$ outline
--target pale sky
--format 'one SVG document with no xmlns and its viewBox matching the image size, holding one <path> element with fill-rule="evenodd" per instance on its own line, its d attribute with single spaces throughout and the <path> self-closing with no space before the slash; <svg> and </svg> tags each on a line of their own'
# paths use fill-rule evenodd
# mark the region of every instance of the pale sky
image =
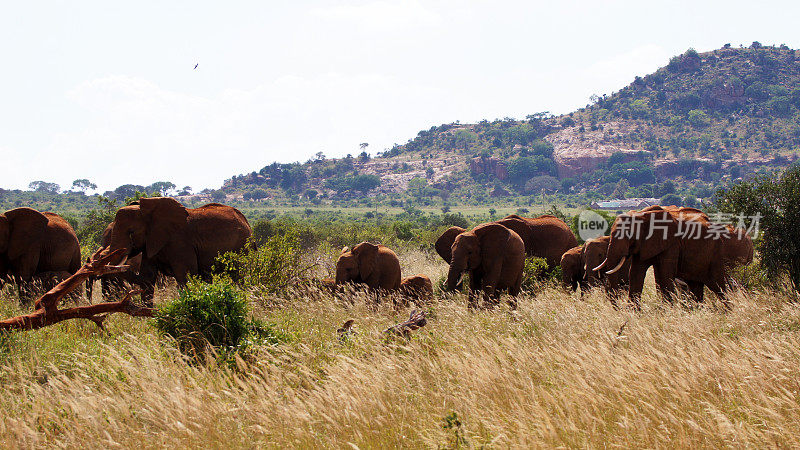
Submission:
<svg viewBox="0 0 800 450">
<path fill-rule="evenodd" d="M 75 178 L 88 178 L 99 185 L 99 192 L 127 183 L 144 184 L 162 180 L 196 189 L 217 188 L 232 175 L 257 170 L 272 162 L 304 161 L 321 150 L 330 158 L 359 153 L 359 143 L 368 142 L 372 154 L 414 137 L 418 131 L 443 123 L 524 116 L 541 110 L 561 114 L 585 105 L 592 94 L 610 93 L 630 83 L 635 76 L 650 73 L 690 47 L 705 51 L 730 44 L 784 44 L 800 49 L 800 2 L 706 1 L 465 1 L 306 1 L 258 2 L 154 1 L 114 2 L 106 1 L 12 2 L 2 7 L 0 29 L 0 187 L 25 189 L 34 179 L 55 182 L 67 189 Z"/>
</svg>

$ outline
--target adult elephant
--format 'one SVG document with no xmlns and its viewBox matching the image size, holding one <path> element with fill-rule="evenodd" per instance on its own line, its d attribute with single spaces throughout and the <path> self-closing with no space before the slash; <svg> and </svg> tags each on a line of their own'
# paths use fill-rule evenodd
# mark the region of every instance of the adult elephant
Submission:
<svg viewBox="0 0 800 450">
<path fill-rule="evenodd" d="M 151 268 L 142 280 L 148 287 L 142 298 L 147 303 L 152 303 L 153 287 L 157 272 L 174 277 L 180 286 L 185 284 L 189 275 L 199 275 L 205 280 L 210 281 L 212 267 L 217 256 L 225 252 L 242 250 L 251 234 L 250 225 L 242 213 L 235 208 L 217 203 L 213 203 L 192 209 L 186 208 L 173 198 L 165 197 L 141 198 L 138 203 L 121 208 L 117 211 L 111 233 L 111 240 L 104 253 L 124 249 L 119 260 L 142 254 L 142 265 Z"/>
<path fill-rule="evenodd" d="M 0 279 L 12 279 L 27 287 L 34 278 L 52 278 L 52 275 L 61 276 L 68 276 L 76 272 L 81 266 L 80 248 L 77 237 L 72 227 L 59 215 L 48 212 L 43 213 L 26 207 L 9 210 L 0 215 Z"/>
<path fill-rule="evenodd" d="M 384 245 L 378 245 L 367 242 L 362 242 L 351 249 L 344 247 L 337 261 L 335 283 L 339 285 L 347 283 L 365 284 L 372 289 L 381 289 L 389 291 L 399 290 L 401 282 L 401 271 L 399 259 L 393 251 Z"/>
<path fill-rule="evenodd" d="M 545 259 L 550 269 L 560 264 L 562 255 L 569 249 L 578 245 L 577 240 L 572 232 L 564 222 L 552 215 L 545 215 L 534 218 L 524 218 L 517 215 L 511 215 L 495 222 L 517 233 L 523 241 L 526 255 Z M 450 248 L 458 235 L 466 231 L 464 228 L 454 226 L 445 231 L 435 243 L 435 249 L 442 258 L 449 263 L 451 259 Z"/>
<path fill-rule="evenodd" d="M 628 285 L 631 259 L 626 260 L 620 269 L 614 273 L 608 274 L 602 271 L 598 271 L 592 270 L 605 260 L 611 238 L 610 236 L 601 236 L 601 237 L 588 240 L 583 244 L 581 254 L 581 263 L 585 280 L 588 285 L 592 285 L 603 284 L 612 304 L 616 307 L 616 300 L 619 296 L 622 288 Z"/>
<path fill-rule="evenodd" d="M 137 285 L 146 290 L 148 285 L 140 279 L 139 274 L 143 271 L 153 270 L 147 267 L 142 268 L 142 253 L 128 258 L 125 264 L 129 267 L 127 271 L 102 275 L 99 279 L 101 283 L 101 291 L 103 298 L 107 298 L 120 295 L 131 285 Z M 100 247 L 104 248 L 111 244 L 111 235 L 114 224 L 112 221 L 104 230 L 101 236 Z M 93 294 L 93 288 L 97 277 L 89 277 L 86 282 L 87 295 L 91 302 Z"/>
<path fill-rule="evenodd" d="M 561 257 L 568 250 L 578 245 L 576 238 L 566 223 L 552 215 L 544 215 L 533 218 L 527 218 L 514 214 L 496 222 L 516 232 L 522 239 L 525 245 L 525 252 L 527 256 L 538 257 L 545 259 L 549 268 L 553 268 L 560 264 Z"/>
<path fill-rule="evenodd" d="M 674 297 L 676 277 L 683 280 L 698 300 L 702 300 L 703 286 L 707 287 L 721 298 L 725 306 L 729 306 L 725 296 L 732 267 L 752 262 L 752 240 L 741 230 L 711 222 L 705 214 L 693 208 L 663 207 L 654 206 L 641 211 L 634 211 L 618 216 L 612 228 L 606 259 L 593 270 L 606 270 L 606 274 L 613 274 L 622 269 L 626 261 L 630 260 L 630 276 L 629 293 L 631 302 L 638 308 L 647 268 L 653 266 L 657 285 L 663 296 L 672 301 Z"/>
<path fill-rule="evenodd" d="M 486 223 L 457 235 L 451 247 L 451 257 L 447 280 L 448 290 L 455 290 L 464 271 L 469 273 L 470 287 L 469 307 L 477 307 L 477 299 L 474 294 L 478 290 L 482 291 L 485 300 L 496 299 L 500 291 L 505 290 L 512 296 L 516 296 L 520 291 L 525 255 L 525 244 L 517 233 L 497 223 Z M 512 300 L 512 307 L 517 306 Z"/>
</svg>

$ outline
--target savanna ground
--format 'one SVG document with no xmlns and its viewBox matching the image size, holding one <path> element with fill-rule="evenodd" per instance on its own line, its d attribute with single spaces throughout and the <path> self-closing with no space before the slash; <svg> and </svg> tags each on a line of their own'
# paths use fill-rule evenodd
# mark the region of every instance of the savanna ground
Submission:
<svg viewBox="0 0 800 450">
<path fill-rule="evenodd" d="M 199 363 L 180 354 L 174 341 L 159 335 L 150 321 L 117 314 L 108 320 L 106 333 L 89 321 L 71 321 L 36 331 L 13 333 L 0 337 L 0 444 L 4 447 L 366 447 L 799 447 L 800 439 L 800 306 L 773 292 L 734 292 L 732 312 L 725 313 L 712 302 L 693 309 L 663 305 L 648 283 L 642 313 L 613 309 L 598 289 L 581 299 L 550 285 L 521 298 L 517 312 L 502 306 L 493 310 L 467 311 L 463 295 L 439 295 L 427 309 L 429 322 L 408 341 L 385 338 L 382 330 L 407 318 L 410 308 L 396 308 L 388 301 L 376 306 L 364 292 L 339 296 L 313 289 L 289 289 L 278 295 L 248 295 L 254 314 L 282 332 L 285 338 L 278 344 L 252 346 L 243 357 Z M 404 274 L 426 273 L 436 282 L 445 272 L 446 264 L 417 249 L 399 250 Z M 0 311 L 5 318 L 19 312 L 21 306 L 8 286 L 0 299 Z M 355 318 L 357 333 L 343 343 L 335 331 L 346 319 Z M 174 286 L 159 289 L 157 303 L 177 296 Z M 329 266 L 333 262 L 331 254 L 319 255 Z"/>
</svg>

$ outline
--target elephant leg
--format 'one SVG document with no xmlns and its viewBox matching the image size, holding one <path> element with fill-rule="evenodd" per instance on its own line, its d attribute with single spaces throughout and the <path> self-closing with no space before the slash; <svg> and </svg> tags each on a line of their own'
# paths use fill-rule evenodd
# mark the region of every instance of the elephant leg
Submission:
<svg viewBox="0 0 800 450">
<path fill-rule="evenodd" d="M 667 255 L 664 255 L 653 265 L 656 284 L 662 297 L 670 303 L 674 303 L 675 295 L 675 280 L 677 273 L 677 248 L 675 251 L 669 250 Z"/>
<path fill-rule="evenodd" d="M 476 309 L 479 305 L 479 301 L 478 292 L 481 286 L 481 281 L 479 276 L 472 271 L 469 275 L 468 307 L 471 309 Z"/>
<path fill-rule="evenodd" d="M 501 276 L 501 267 L 499 264 L 495 264 L 485 273 L 483 275 L 481 282 L 481 289 L 484 294 L 484 301 L 490 301 L 494 304 L 499 296 L 499 292 L 497 287 Z"/>
<path fill-rule="evenodd" d="M 731 311 L 732 307 L 729 300 L 727 298 L 727 284 L 723 281 L 714 281 L 708 285 L 709 289 L 718 296 L 722 304 L 725 311 Z"/>
<path fill-rule="evenodd" d="M 140 268 L 138 275 L 133 275 L 131 278 L 132 283 L 138 285 L 141 291 L 141 297 L 142 301 L 146 306 L 150 307 L 154 306 L 154 296 L 155 286 L 158 276 L 158 270 L 150 264 L 146 264 L 143 262 Z"/>
<path fill-rule="evenodd" d="M 694 300 L 699 303 L 702 303 L 704 300 L 704 285 L 702 282 L 692 281 L 688 281 L 687 284 Z"/>
<path fill-rule="evenodd" d="M 513 284 L 509 289 L 509 293 L 510 297 L 508 301 L 511 309 L 517 309 L 517 301 L 516 297 L 520 294 L 521 290 L 522 278 L 522 274 L 520 274 Z"/>
<path fill-rule="evenodd" d="M 640 300 L 643 289 L 646 273 L 649 266 L 637 261 L 631 265 L 630 274 L 629 295 L 629 299 L 633 307 L 636 311 L 640 311 Z"/>
</svg>

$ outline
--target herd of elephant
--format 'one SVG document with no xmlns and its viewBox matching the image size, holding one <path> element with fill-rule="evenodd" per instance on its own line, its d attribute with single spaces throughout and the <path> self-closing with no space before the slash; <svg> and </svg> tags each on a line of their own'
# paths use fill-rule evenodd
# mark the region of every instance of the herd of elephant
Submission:
<svg viewBox="0 0 800 450">
<path fill-rule="evenodd" d="M 705 286 L 724 300 L 733 267 L 751 263 L 753 256 L 753 241 L 741 230 L 728 226 L 724 236 L 685 232 L 690 221 L 694 231 L 715 226 L 704 213 L 694 208 L 654 206 L 618 216 L 611 230 L 611 235 L 589 240 L 580 246 L 571 229 L 561 220 L 551 215 L 529 218 L 512 215 L 497 221 L 481 224 L 470 230 L 454 226 L 445 231 L 435 242 L 435 250 L 449 265 L 446 289 L 458 289 L 463 274 L 469 273 L 469 306 L 477 307 L 481 298 L 487 303 L 496 302 L 501 292 L 508 292 L 512 308 L 521 288 L 526 257 L 541 257 L 552 269 L 560 264 L 564 287 L 583 292 L 592 285 L 603 284 L 614 306 L 626 285 L 631 304 L 638 309 L 646 271 L 653 266 L 657 288 L 671 302 L 680 288 L 701 302 Z M 139 285 L 144 303 L 152 304 L 155 282 L 159 274 L 175 278 L 179 285 L 184 285 L 192 274 L 210 282 L 215 259 L 221 254 L 245 248 L 252 231 L 247 219 L 236 208 L 216 203 L 190 209 L 168 196 L 142 199 L 117 211 L 114 221 L 107 226 L 102 236 L 98 258 L 117 251 L 118 257 L 114 264 L 128 264 L 129 271 L 102 279 L 104 294 L 114 284 L 128 283 Z M 58 215 L 23 207 L 0 214 L 0 280 L 12 279 L 22 287 L 36 280 L 55 280 L 74 274 L 82 264 L 78 239 L 72 227 Z M 363 242 L 350 249 L 344 248 L 336 263 L 336 278 L 322 281 L 333 286 L 356 284 L 378 291 L 396 291 L 418 299 L 432 295 L 433 287 L 429 277 L 419 274 L 402 279 L 399 258 L 386 246 Z M 657 223 L 661 233 L 629 235 L 622 229 L 630 219 L 646 226 Z"/>
</svg>

